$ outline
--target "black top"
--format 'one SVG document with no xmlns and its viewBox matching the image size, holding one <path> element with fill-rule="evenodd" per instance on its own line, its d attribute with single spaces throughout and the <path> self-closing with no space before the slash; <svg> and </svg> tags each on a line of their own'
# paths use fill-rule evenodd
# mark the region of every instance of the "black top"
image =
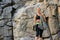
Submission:
<svg viewBox="0 0 60 40">
<path fill-rule="evenodd" d="M 36 13 L 36 20 L 39 19 L 40 19 L 40 15 L 39 17 Z"/>
</svg>

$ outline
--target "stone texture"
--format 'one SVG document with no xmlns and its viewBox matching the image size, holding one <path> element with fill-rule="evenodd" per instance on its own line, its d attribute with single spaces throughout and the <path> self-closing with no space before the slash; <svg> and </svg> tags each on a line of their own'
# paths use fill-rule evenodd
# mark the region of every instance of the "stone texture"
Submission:
<svg viewBox="0 0 60 40">
<path fill-rule="evenodd" d="M 13 20 L 15 21 L 13 22 L 14 29 L 13 30 L 14 30 L 14 32 L 16 32 L 16 33 L 14 33 L 15 35 L 14 36 L 25 36 L 25 35 L 23 35 L 25 33 L 26 34 L 28 33 L 28 34 L 30 33 L 32 35 L 33 33 L 32 33 L 34 31 L 32 30 L 32 26 L 33 26 L 33 20 L 32 19 L 33 19 L 33 16 L 34 14 L 33 13 L 36 13 L 36 10 L 35 11 L 33 11 L 36 7 L 35 6 L 37 6 L 37 4 L 33 6 L 31 6 L 29 7 L 29 6 L 25 8 L 24 7 L 18 10 L 17 14 L 14 15 L 14 19 Z M 23 32 L 26 31 L 27 33 Z M 19 14 L 19 16 L 17 16 Z M 17 17 L 15 17 L 16 15 Z M 18 33 L 19 35 L 17 35 Z M 19 27 L 19 26 L 21 26 Z M 17 29 L 19 29 L 17 30 Z M 39 4 L 38 4 L 39 5 Z M 25 10 L 24 10 L 25 9 Z M 16 25 L 17 24 L 17 25 Z M 30 26 L 29 25 L 30 25 Z M 16 31 L 15 31 L 16 30 Z M 19 31 L 20 31 L 20 32 Z M 21 34 L 22 33 L 22 34 Z M 21 34 L 21 35 L 20 34 Z"/>
<path fill-rule="evenodd" d="M 3 26 L 4 24 L 4 20 L 0 20 L 0 26 Z"/>
<path fill-rule="evenodd" d="M 11 6 L 9 7 L 7 7 L 3 9 L 2 17 L 3 16 L 5 18 L 11 18 L 11 14 L 12 8 Z"/>
<path fill-rule="evenodd" d="M 0 19 L 3 19 L 2 13 L 0 16 Z"/>
<path fill-rule="evenodd" d="M 20 40 L 20 37 L 14 37 L 15 39 L 13 40 Z"/>
<path fill-rule="evenodd" d="M 58 5 L 60 5 L 60 0 L 58 0 Z"/>
<path fill-rule="evenodd" d="M 3 28 L 3 33 L 4 31 L 3 36 L 12 36 L 12 32 L 11 27 L 5 26 Z"/>
<path fill-rule="evenodd" d="M 53 0 L 54 4 L 58 4 L 58 0 Z"/>
<path fill-rule="evenodd" d="M 34 40 L 34 37 L 35 37 L 35 31 L 34 32 L 32 28 L 33 28 L 33 16 L 34 16 L 34 14 L 36 14 L 36 7 L 38 7 L 39 6 L 42 10 L 41 10 L 41 13 L 44 13 L 46 17 L 48 17 L 47 21 L 48 21 L 48 28 L 46 30 L 44 30 L 44 32 L 43 32 L 42 36 L 43 35 L 44 40 L 52 40 L 53 39 L 53 40 L 60 40 L 60 26 L 59 25 L 60 25 L 60 0 L 40 0 L 37 2 L 37 0 L 2 0 L 2 1 L 0 1 L 0 40 L 13 40 L 14 39 L 14 40 Z M 58 9 L 57 11 L 56 9 Z M 57 8 L 57 7 L 59 7 Z M 14 18 L 12 19 L 12 18 Z M 14 10 L 15 9 L 15 10 Z M 58 12 L 57 12 L 58 11 Z M 59 20 L 59 21 L 58 21 Z M 12 33 L 13 32 L 13 33 Z"/>
<path fill-rule="evenodd" d="M 46 38 L 48 39 L 43 39 L 46 40 L 51 40 L 51 38 Z"/>
<path fill-rule="evenodd" d="M 8 22 L 7 21 L 7 26 L 13 26 L 12 21 Z"/>
<path fill-rule="evenodd" d="M 16 3 L 19 3 L 21 1 L 19 0 L 12 0 Z"/>
<path fill-rule="evenodd" d="M 50 35 L 50 33 L 48 29 L 44 30 L 44 31 L 42 35 L 44 36 L 42 37 L 49 37 Z"/>
<path fill-rule="evenodd" d="M 0 8 L 0 15 L 2 11 L 2 8 Z"/>
<path fill-rule="evenodd" d="M 4 28 L 0 27 L 1 31 L 0 29 L 0 39 L 4 38 L 3 37 L 3 29 Z"/>
<path fill-rule="evenodd" d="M 20 38 L 20 40 L 33 40 L 33 38 L 27 37 L 22 37 L 24 38 Z"/>
<path fill-rule="evenodd" d="M 59 38 L 57 34 L 52 36 L 53 38 L 53 40 L 59 40 Z"/>
<path fill-rule="evenodd" d="M 3 19 L 5 20 L 0 20 L 0 26 L 3 26 L 7 24 L 7 22 L 11 21 L 11 19 Z"/>
<path fill-rule="evenodd" d="M 13 8 L 17 9 L 19 6 L 19 4 L 15 4 L 14 6 L 13 4 Z"/>
<path fill-rule="evenodd" d="M 13 30 L 14 30 L 14 39 L 19 40 L 19 37 L 26 37 L 26 36 L 33 37 L 35 36 L 35 32 L 32 30 L 32 26 L 33 26 L 33 15 L 36 14 L 36 8 L 37 6 L 40 6 L 40 8 L 43 9 L 40 11 L 45 14 L 46 17 L 49 17 L 49 19 L 48 19 L 48 25 L 50 26 L 46 30 L 45 29 L 43 33 L 44 40 L 52 40 L 52 38 L 53 38 L 53 40 L 56 40 L 56 39 L 58 40 L 57 38 L 59 37 L 56 38 L 56 36 L 53 36 L 53 35 L 56 35 L 58 32 L 59 31 L 58 19 L 57 19 L 57 15 L 56 15 L 56 6 L 55 5 L 50 5 L 50 6 L 48 6 L 48 8 L 46 8 L 47 6 L 46 0 L 45 1 L 44 3 L 41 3 L 39 4 L 38 2 L 37 4 L 31 5 L 28 6 L 28 4 L 25 5 L 26 7 L 22 7 L 22 8 L 18 9 L 18 11 L 15 13 L 15 15 L 14 15 L 14 19 L 13 19 L 13 26 L 14 26 L 14 29 Z M 49 1 L 49 2 L 52 2 L 50 4 L 52 3 L 53 4 L 53 1 Z M 45 37 L 48 37 L 45 39 Z M 25 40 L 22 38 L 22 40 Z M 56 3 L 54 2 L 54 4 Z M 44 4 L 43 6 L 42 4 Z M 15 37 L 17 37 L 17 39 Z M 44 6 L 46 6 L 44 7 Z M 16 16 L 18 16 L 16 17 Z M 23 34 L 25 34 L 23 35 Z M 45 3 L 45 4 L 44 4 Z M 33 32 L 33 33 L 32 33 Z M 18 34 L 18 35 L 17 35 Z M 53 36 L 53 37 L 52 36 Z M 52 37 L 52 38 L 51 37 Z M 27 40 L 27 39 L 26 40 Z"/>
<path fill-rule="evenodd" d="M 2 2 L 7 3 L 11 3 L 11 0 L 2 0 Z"/>
<path fill-rule="evenodd" d="M 58 19 L 50 18 L 49 19 L 49 27 L 51 31 L 51 34 L 54 34 L 58 32 L 59 26 L 57 20 Z"/>
<path fill-rule="evenodd" d="M 58 32 L 58 33 L 57 36 L 58 34 L 58 39 L 60 40 L 60 32 Z"/>
<path fill-rule="evenodd" d="M 54 4 L 52 7 L 51 5 L 51 10 L 52 16 L 55 15 L 56 17 L 56 6 Z"/>
<path fill-rule="evenodd" d="M 4 37 L 3 40 L 12 40 L 12 38 L 10 37 Z"/>
</svg>

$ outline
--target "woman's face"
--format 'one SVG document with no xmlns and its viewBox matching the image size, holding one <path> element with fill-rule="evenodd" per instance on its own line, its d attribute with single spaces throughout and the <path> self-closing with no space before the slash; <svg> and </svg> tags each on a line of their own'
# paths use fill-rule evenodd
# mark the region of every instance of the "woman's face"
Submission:
<svg viewBox="0 0 60 40">
<path fill-rule="evenodd" d="M 38 3 L 40 0 L 37 0 Z"/>
<path fill-rule="evenodd" d="M 38 8 L 37 9 L 37 13 L 40 13 L 40 10 L 42 9 Z"/>
<path fill-rule="evenodd" d="M 37 0 L 37 2 L 43 2 L 45 0 Z"/>
</svg>

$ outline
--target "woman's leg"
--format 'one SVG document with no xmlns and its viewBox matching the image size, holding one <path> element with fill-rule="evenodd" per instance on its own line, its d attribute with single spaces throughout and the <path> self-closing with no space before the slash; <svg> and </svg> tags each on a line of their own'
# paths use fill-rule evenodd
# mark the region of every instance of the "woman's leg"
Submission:
<svg viewBox="0 0 60 40">
<path fill-rule="evenodd" d="M 43 30 L 40 29 L 39 34 L 40 35 L 39 40 L 43 40 L 42 37 Z"/>
<path fill-rule="evenodd" d="M 38 23 L 36 26 L 36 35 L 35 40 L 38 40 L 39 38 L 39 34 Z"/>
<path fill-rule="evenodd" d="M 38 40 L 39 38 L 39 31 L 36 31 L 36 35 L 35 40 Z"/>
<path fill-rule="evenodd" d="M 39 38 L 39 31 L 37 29 L 36 34 L 35 40 L 38 40 Z"/>
</svg>

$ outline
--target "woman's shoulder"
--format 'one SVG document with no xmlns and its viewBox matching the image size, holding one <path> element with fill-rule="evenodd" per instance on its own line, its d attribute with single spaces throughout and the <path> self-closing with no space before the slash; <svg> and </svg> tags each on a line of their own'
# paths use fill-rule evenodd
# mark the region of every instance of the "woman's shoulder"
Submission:
<svg viewBox="0 0 60 40">
<path fill-rule="evenodd" d="M 36 14 L 34 14 L 34 17 L 36 17 Z"/>
</svg>

